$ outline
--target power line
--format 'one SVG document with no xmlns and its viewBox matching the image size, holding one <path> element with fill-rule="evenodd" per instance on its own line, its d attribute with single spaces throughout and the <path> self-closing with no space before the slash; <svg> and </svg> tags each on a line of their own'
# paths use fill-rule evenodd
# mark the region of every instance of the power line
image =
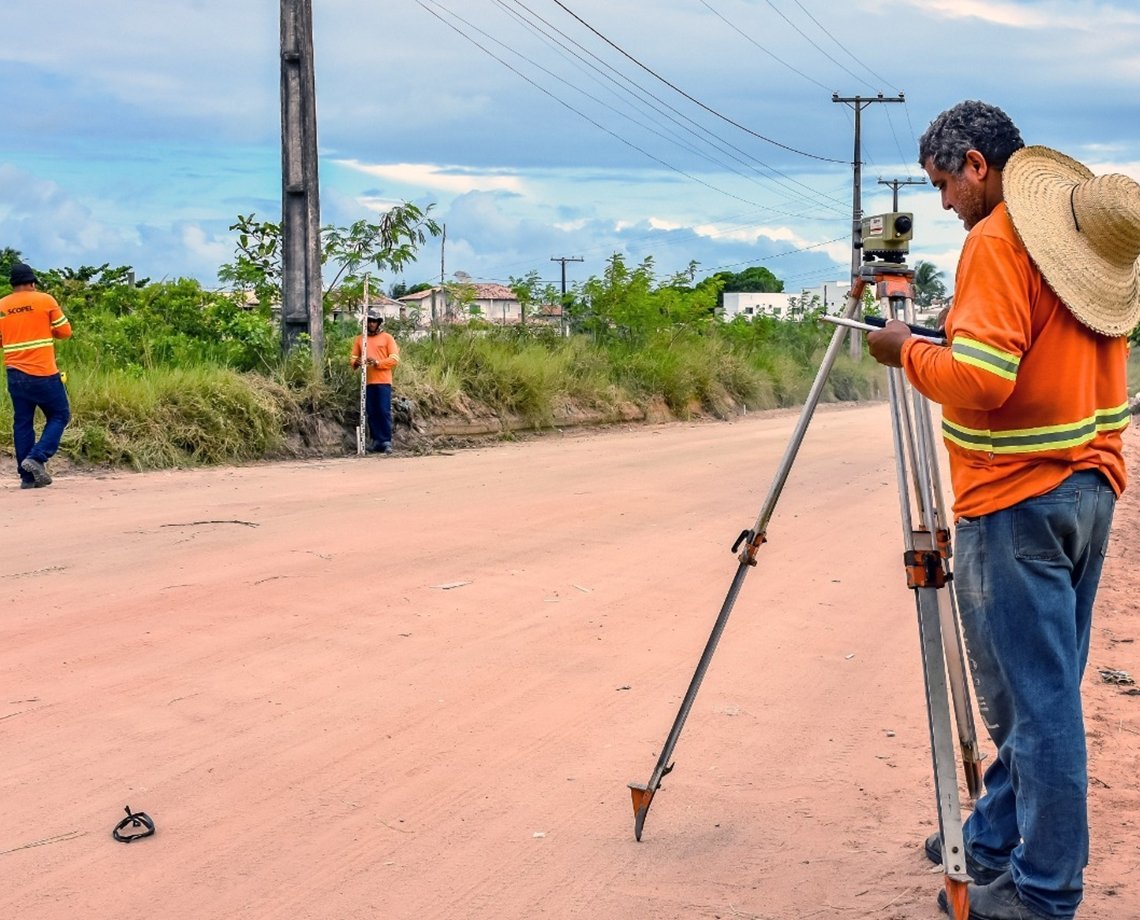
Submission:
<svg viewBox="0 0 1140 920">
<path fill-rule="evenodd" d="M 593 33 L 637 66 L 694 104 L 727 123 L 750 135 L 782 149 L 815 160 L 832 163 L 844 163 L 845 161 L 813 154 L 782 143 L 758 133 L 710 107 L 686 92 L 641 62 L 604 35 L 567 7 L 559 0 L 553 0 L 554 3 Z"/>
<path fill-rule="evenodd" d="M 799 0 L 792 0 L 815 25 L 858 65 L 862 67 L 883 85 L 898 91 L 898 87 L 893 85 L 883 77 L 878 74 L 852 53 L 846 45 L 837 39 L 825 28 Z"/>
<path fill-rule="evenodd" d="M 506 8 L 503 0 L 493 0 L 494 3 L 529 29 L 547 40 L 548 44 L 552 42 L 567 52 L 573 59 L 572 63 L 576 62 L 585 68 L 596 73 L 639 101 L 645 101 L 634 94 L 634 90 L 656 101 L 702 133 L 700 134 L 651 103 L 647 104 L 681 130 L 709 144 L 745 167 L 752 169 L 765 178 L 769 178 L 778 185 L 783 186 L 779 180 L 761 173 L 744 160 L 717 145 L 722 144 L 766 170 L 774 176 L 780 176 L 816 198 L 815 203 L 831 209 L 842 204 L 835 199 L 825 200 L 828 196 L 815 190 L 758 159 L 735 145 L 723 140 L 652 92 L 643 88 L 545 19 L 541 17 L 519 0 L 510 0 L 540 22 L 552 29 L 597 62 L 602 67 L 610 71 L 632 88 L 623 87 L 613 78 L 587 63 L 564 44 L 543 31 L 520 14 Z M 748 176 L 694 148 L 681 143 L 677 138 L 665 135 L 643 124 L 637 123 L 642 127 L 672 143 L 682 147 L 746 179 Z M 569 83 L 519 52 L 515 52 L 522 58 L 554 78 L 577 90 L 612 111 L 616 111 L 601 101 Z M 802 194 L 792 189 L 787 190 L 802 199 Z M 472 26 L 485 35 L 488 34 Z M 487 36 L 496 41 L 492 36 Z"/>
<path fill-rule="evenodd" d="M 718 193 L 742 202 L 763 211 L 782 212 L 723 189 L 675 166 L 630 141 L 603 125 L 540 85 L 441 16 L 434 10 L 428 7 L 424 0 L 416 0 L 417 4 L 495 60 L 543 93 L 608 135 L 671 171 Z M 458 20 L 471 27 L 469 23 L 450 10 L 436 3 L 443 9 Z"/>
<path fill-rule="evenodd" d="M 705 7 L 748 41 L 778 63 L 822 89 L 827 90 L 832 89 L 783 60 L 770 50 L 761 44 L 715 9 L 705 0 L 699 0 Z"/>
</svg>

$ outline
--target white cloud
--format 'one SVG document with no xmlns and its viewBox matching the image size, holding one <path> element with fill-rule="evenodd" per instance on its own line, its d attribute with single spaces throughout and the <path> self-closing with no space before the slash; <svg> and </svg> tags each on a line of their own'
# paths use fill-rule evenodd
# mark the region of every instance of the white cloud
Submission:
<svg viewBox="0 0 1140 920">
<path fill-rule="evenodd" d="M 402 163 L 390 164 L 370 164 L 351 159 L 339 159 L 334 162 L 358 172 L 387 179 L 405 187 L 444 192 L 455 195 L 476 191 L 508 191 L 521 193 L 525 188 L 520 176 L 495 173 L 481 173 L 474 170 L 430 164 Z"/>
<path fill-rule="evenodd" d="M 989 0 L 904 0 L 911 5 L 925 12 L 952 19 L 974 19 L 993 24 L 1020 29 L 1042 29 L 1093 32 L 1140 23 L 1140 17 L 1136 13 L 1114 5 L 1060 0 L 1053 2 L 1028 4 L 1016 2 L 993 2 Z"/>
</svg>

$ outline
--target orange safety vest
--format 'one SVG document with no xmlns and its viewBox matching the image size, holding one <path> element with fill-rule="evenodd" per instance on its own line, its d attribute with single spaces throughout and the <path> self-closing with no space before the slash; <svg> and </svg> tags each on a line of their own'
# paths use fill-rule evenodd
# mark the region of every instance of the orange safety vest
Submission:
<svg viewBox="0 0 1140 920">
<path fill-rule="evenodd" d="M 53 340 L 71 338 L 72 330 L 57 301 L 49 294 L 33 290 L 13 292 L 0 300 L 0 341 L 2 345 L 5 365 L 33 376 L 50 376 L 58 373 Z"/>
<path fill-rule="evenodd" d="M 942 432 L 949 454 L 955 517 L 972 517 L 1007 508 L 1020 501 L 1049 492 L 1073 472 L 1085 469 L 1101 469 L 1119 496 L 1127 483 L 1121 437 L 1130 422 L 1126 371 L 1128 344 L 1126 337 L 1107 337 L 1094 332 L 1075 318 L 1044 280 L 1016 233 L 1003 202 L 969 232 L 959 263 L 953 304 L 945 325 L 949 348 L 910 338 L 902 347 L 902 363 L 909 380 L 925 396 L 942 405 Z"/>
</svg>

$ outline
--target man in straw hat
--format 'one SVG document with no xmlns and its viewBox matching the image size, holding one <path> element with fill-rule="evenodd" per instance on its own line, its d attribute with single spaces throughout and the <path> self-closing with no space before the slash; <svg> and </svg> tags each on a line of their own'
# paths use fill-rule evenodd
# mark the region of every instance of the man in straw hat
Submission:
<svg viewBox="0 0 1140 920">
<path fill-rule="evenodd" d="M 981 715 L 998 752 L 985 774 L 985 791 L 964 826 L 972 917 L 995 920 L 1073 917 L 1082 897 L 1082 874 L 1088 858 L 1087 764 L 1080 684 L 1088 654 L 1092 611 L 1116 499 L 1126 485 L 1121 433 L 1129 423 L 1126 376 L 1127 334 L 1140 322 L 1140 185 L 1121 175 L 1095 177 L 1083 165 L 1045 147 L 1026 147 L 1006 113 L 985 103 L 968 100 L 936 117 L 921 139 L 919 159 L 947 208 L 955 210 L 969 232 L 958 263 L 954 301 L 945 326 L 949 349 L 913 338 L 897 320 L 866 337 L 872 355 L 883 364 L 902 368 L 917 390 L 940 405 L 955 497 L 957 593 Z M 928 858 L 941 864 L 941 842 L 937 832 L 925 841 Z"/>
</svg>

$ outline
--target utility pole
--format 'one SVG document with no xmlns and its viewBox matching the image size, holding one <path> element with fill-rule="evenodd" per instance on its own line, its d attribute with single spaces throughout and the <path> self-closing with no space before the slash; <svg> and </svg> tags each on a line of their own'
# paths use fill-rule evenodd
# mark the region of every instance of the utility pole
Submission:
<svg viewBox="0 0 1140 920">
<path fill-rule="evenodd" d="M 854 111 L 854 141 L 853 164 L 854 175 L 853 186 L 851 275 L 853 285 L 860 272 L 862 239 L 861 234 L 861 111 L 873 103 L 904 103 L 906 97 L 901 93 L 896 97 L 886 97 L 881 93 L 873 97 L 854 96 L 850 97 L 841 97 L 833 93 L 832 102 L 850 105 Z M 850 330 L 850 355 L 857 360 L 861 355 L 861 336 L 856 330 Z"/>
<path fill-rule="evenodd" d="M 312 0 L 281 0 L 280 26 L 282 140 L 282 298 L 281 313 L 283 350 L 290 350 L 302 333 L 308 333 L 314 360 L 318 362 L 323 358 L 323 323 L 317 135 L 312 17 Z"/>
<path fill-rule="evenodd" d="M 550 261 L 561 262 L 561 288 L 562 300 L 560 312 L 560 317 L 561 335 L 565 338 L 569 333 L 568 321 L 566 316 L 567 298 L 567 289 L 566 262 L 582 262 L 585 260 L 580 257 L 551 257 Z"/>
<path fill-rule="evenodd" d="M 892 188 L 893 193 L 892 202 L 892 211 L 897 212 L 899 207 L 898 192 L 900 186 L 923 185 L 928 185 L 927 180 L 910 178 L 903 179 L 885 180 L 879 177 L 878 184 L 886 185 Z"/>
</svg>

